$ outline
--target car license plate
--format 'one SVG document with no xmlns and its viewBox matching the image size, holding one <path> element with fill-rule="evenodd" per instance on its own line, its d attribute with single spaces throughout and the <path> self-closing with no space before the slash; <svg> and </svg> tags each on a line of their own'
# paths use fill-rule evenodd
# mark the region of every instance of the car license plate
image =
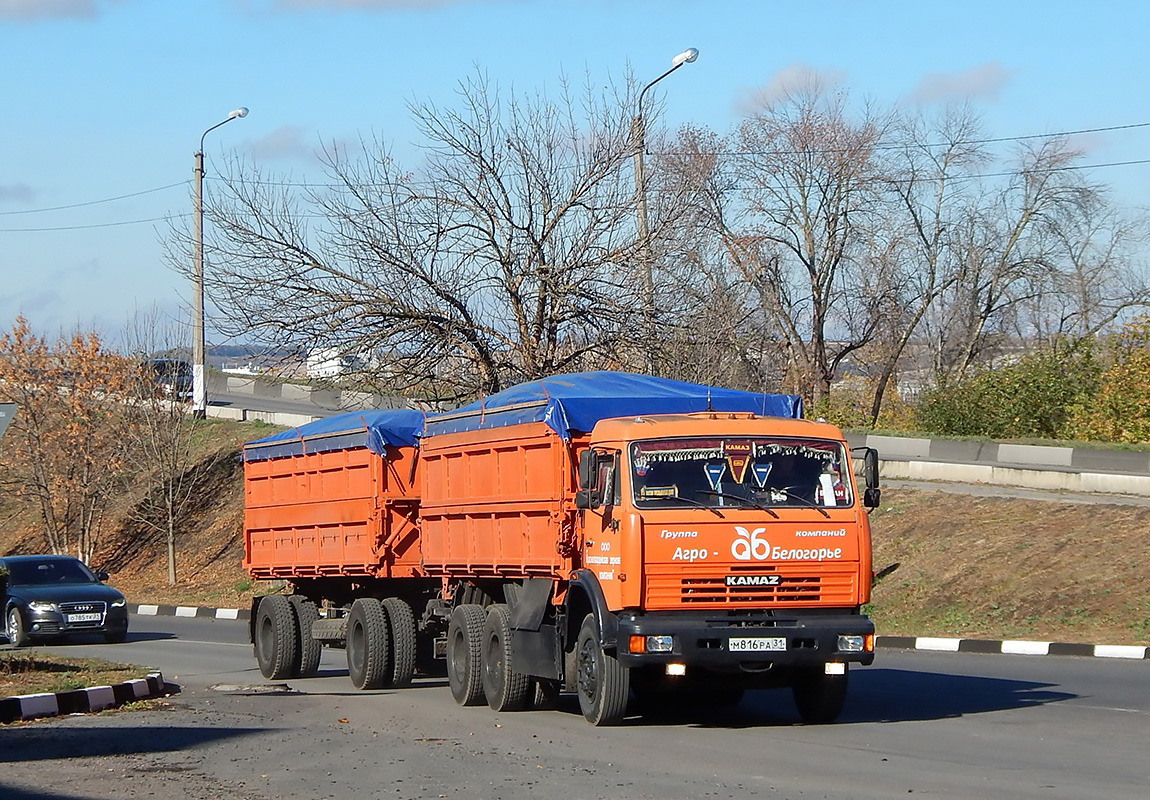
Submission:
<svg viewBox="0 0 1150 800">
<path fill-rule="evenodd" d="M 80 613 L 78 614 L 70 614 L 66 615 L 66 621 L 70 624 L 88 622 L 100 622 L 102 615 L 99 613 Z"/>
<path fill-rule="evenodd" d="M 788 648 L 785 637 L 729 637 L 728 642 L 728 649 L 732 652 L 767 652 L 784 651 Z"/>
</svg>

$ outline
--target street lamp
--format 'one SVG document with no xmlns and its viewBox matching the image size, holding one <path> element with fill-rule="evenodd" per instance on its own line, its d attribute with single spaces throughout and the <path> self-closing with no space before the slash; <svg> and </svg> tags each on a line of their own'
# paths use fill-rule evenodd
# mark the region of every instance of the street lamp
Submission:
<svg viewBox="0 0 1150 800">
<path fill-rule="evenodd" d="M 697 48 L 690 48 L 672 58 L 672 67 L 644 87 L 639 95 L 631 128 L 634 149 L 635 199 L 638 232 L 643 266 L 643 332 L 646 354 L 646 372 L 653 375 L 656 369 L 655 356 L 655 305 L 653 268 L 647 217 L 644 167 L 645 133 L 642 106 L 645 93 L 657 83 L 685 64 L 693 62 L 698 58 L 699 52 Z"/>
<path fill-rule="evenodd" d="M 240 107 L 228 113 L 227 118 L 205 130 L 201 138 L 199 148 L 195 154 L 194 175 L 194 203 L 193 226 L 194 245 L 193 256 L 193 344 L 192 348 L 193 384 L 193 415 L 198 418 L 206 418 L 205 307 L 203 259 L 203 215 L 204 141 L 208 133 L 234 119 L 245 117 L 248 113 L 247 107 Z"/>
</svg>

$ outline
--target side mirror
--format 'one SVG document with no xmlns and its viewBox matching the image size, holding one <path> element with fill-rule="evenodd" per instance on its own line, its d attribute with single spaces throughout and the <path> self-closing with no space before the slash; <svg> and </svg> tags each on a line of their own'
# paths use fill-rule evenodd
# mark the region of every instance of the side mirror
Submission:
<svg viewBox="0 0 1150 800">
<path fill-rule="evenodd" d="M 874 487 L 868 487 L 864 490 L 863 501 L 864 508 L 876 508 L 880 505 L 881 499 L 881 489 Z"/>
<path fill-rule="evenodd" d="M 869 489 L 876 489 L 880 487 L 879 474 L 879 459 L 877 450 L 868 447 L 864 449 L 863 460 L 863 471 L 865 486 Z"/>
<path fill-rule="evenodd" d="M 580 489 L 576 491 L 574 500 L 576 509 L 589 509 L 593 507 L 591 500 L 591 492 L 587 489 Z"/>
<path fill-rule="evenodd" d="M 105 571 L 99 571 L 95 573 L 98 581 L 102 582 L 106 582 L 109 578 L 109 574 Z"/>
</svg>

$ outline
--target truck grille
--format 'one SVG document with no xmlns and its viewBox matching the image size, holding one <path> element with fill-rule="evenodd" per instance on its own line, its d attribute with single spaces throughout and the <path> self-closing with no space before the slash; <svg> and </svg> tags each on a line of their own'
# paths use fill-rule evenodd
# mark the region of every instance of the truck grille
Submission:
<svg viewBox="0 0 1150 800">
<path fill-rule="evenodd" d="M 855 590 L 857 570 L 853 565 L 823 565 L 818 574 L 814 574 L 811 565 L 789 565 L 777 567 L 750 567 L 741 565 L 718 572 L 715 566 L 686 568 L 679 566 L 653 565 L 649 570 L 646 585 L 647 606 L 655 610 L 689 606 L 718 608 L 820 605 L 856 605 Z M 779 576 L 777 585 L 728 586 L 727 575 Z"/>
</svg>

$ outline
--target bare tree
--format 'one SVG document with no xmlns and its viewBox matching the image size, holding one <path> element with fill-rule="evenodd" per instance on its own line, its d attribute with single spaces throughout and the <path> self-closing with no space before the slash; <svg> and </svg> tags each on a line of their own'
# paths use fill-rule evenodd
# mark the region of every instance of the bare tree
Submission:
<svg viewBox="0 0 1150 800">
<path fill-rule="evenodd" d="M 849 118 L 846 95 L 831 94 L 815 83 L 788 95 L 743 123 L 737 134 L 739 190 L 721 216 L 727 253 L 755 294 L 759 313 L 779 333 L 796 366 L 798 388 L 816 402 L 827 396 L 841 361 L 872 339 L 880 320 L 878 299 L 868 296 L 862 273 L 879 200 L 880 162 L 875 153 L 889 125 L 884 118 L 864 110 L 858 123 Z"/>
<path fill-rule="evenodd" d="M 1051 276 L 1065 269 L 1068 254 L 1076 248 L 1067 246 L 1077 226 L 1088 224 L 1101 198 L 1096 187 L 1086 183 L 1072 167 L 1081 155 L 1069 147 L 1064 139 L 1054 138 L 1020 147 L 1007 172 L 1005 184 L 967 207 L 965 214 L 951 229 L 951 246 L 958 261 L 958 279 L 942 294 L 929 323 L 936 377 L 940 384 L 962 376 L 1013 341 L 1017 346 L 1023 328 L 1027 309 L 1050 306 L 1042 300 L 1052 287 Z M 1071 295 L 1062 291 L 1062 297 L 1070 301 Z"/>
<path fill-rule="evenodd" d="M 167 562 L 167 577 L 170 585 L 177 584 L 177 538 L 187 512 L 195 504 L 202 487 L 203 465 L 198 464 L 194 449 L 195 437 L 207 423 L 194 415 L 178 380 L 169 383 L 147 366 L 155 359 L 179 361 L 180 350 L 172 345 L 179 339 L 157 311 L 137 315 L 125 332 L 125 345 L 134 362 L 141 365 L 126 388 L 126 423 L 124 427 L 125 443 L 130 447 L 132 471 L 123 473 L 123 492 L 133 501 L 127 517 L 130 522 L 164 538 Z"/>
<path fill-rule="evenodd" d="M 480 76 L 460 85 L 458 110 L 417 103 L 410 110 L 424 137 L 425 163 L 414 171 L 399 165 L 378 142 L 364 143 L 355 156 L 333 145 L 324 153 L 332 187 L 299 191 L 265 178 L 251 165 L 232 164 L 221 191 L 207 203 L 212 232 L 207 287 L 217 306 L 229 312 L 219 327 L 272 345 L 363 354 L 377 380 L 397 390 L 451 400 L 497 390 L 510 382 L 618 361 L 638 299 L 629 163 L 631 142 L 625 101 L 586 89 L 577 101 L 565 83 L 559 100 L 502 93 Z"/>
</svg>

